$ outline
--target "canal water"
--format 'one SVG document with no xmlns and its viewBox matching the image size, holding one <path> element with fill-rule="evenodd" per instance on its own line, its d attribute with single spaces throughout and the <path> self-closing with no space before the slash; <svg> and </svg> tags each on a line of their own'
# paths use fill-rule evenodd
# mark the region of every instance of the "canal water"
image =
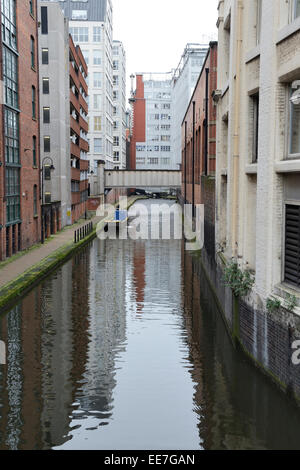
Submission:
<svg viewBox="0 0 300 470">
<path fill-rule="evenodd" d="M 6 365 L 0 365 L 0 449 L 179 449 L 300 449 L 300 411 L 238 352 L 232 346 L 196 256 L 185 251 L 181 240 L 97 240 L 41 283 L 10 311 L 0 317 L 0 340 L 5 341 L 7 352 Z M 147 208 L 154 201 L 145 201 Z"/>
</svg>

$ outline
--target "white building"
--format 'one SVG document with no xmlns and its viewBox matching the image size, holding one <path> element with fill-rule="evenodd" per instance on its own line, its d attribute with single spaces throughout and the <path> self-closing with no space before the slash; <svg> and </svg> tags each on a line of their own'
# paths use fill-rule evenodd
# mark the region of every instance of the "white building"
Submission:
<svg viewBox="0 0 300 470">
<path fill-rule="evenodd" d="M 44 172 L 43 185 L 43 204 L 48 203 L 51 208 L 51 217 L 56 213 L 61 222 L 56 225 L 62 228 L 72 222 L 68 214 L 71 210 L 71 177 L 70 154 L 70 104 L 69 51 L 69 31 L 68 22 L 65 18 L 57 2 L 44 1 L 39 3 L 38 8 L 39 21 L 41 21 L 41 7 L 47 10 L 48 33 L 44 35 L 39 27 L 39 58 L 40 96 L 40 114 L 41 118 L 40 127 L 40 160 Z M 48 145 L 51 146 L 51 153 L 49 153 Z M 50 171 L 51 164 L 55 170 Z"/>
<path fill-rule="evenodd" d="M 136 169 L 178 169 L 174 160 L 173 155 L 171 142 L 172 128 L 172 108 L 171 79 L 170 74 L 143 74 L 145 106 L 145 135 L 146 137 L 145 142 L 136 142 Z"/>
<path fill-rule="evenodd" d="M 187 44 L 177 69 L 173 72 L 172 85 L 172 149 L 174 157 L 174 161 L 177 168 L 181 161 L 181 125 L 189 103 L 193 93 L 208 50 L 208 45 L 194 44 Z"/>
<path fill-rule="evenodd" d="M 88 84 L 89 88 L 89 140 L 90 150 L 89 154 L 90 166 L 90 171 L 97 171 L 97 160 L 105 160 L 107 169 L 114 167 L 113 160 L 113 61 L 112 55 L 113 41 L 112 36 L 113 32 L 112 19 L 113 12 L 111 0 L 87 0 L 84 2 L 75 2 L 72 0 L 67 0 L 60 3 L 65 15 L 70 19 L 70 32 L 76 45 L 80 45 L 89 70 Z"/>
<path fill-rule="evenodd" d="M 113 43 L 113 117 L 113 155 L 114 167 L 117 169 L 126 169 L 126 54 L 122 42 L 114 40 Z"/>
</svg>

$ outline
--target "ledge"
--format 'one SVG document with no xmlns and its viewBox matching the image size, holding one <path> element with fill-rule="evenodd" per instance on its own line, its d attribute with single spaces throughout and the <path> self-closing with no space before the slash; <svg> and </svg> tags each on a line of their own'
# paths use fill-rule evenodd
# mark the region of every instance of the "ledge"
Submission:
<svg viewBox="0 0 300 470">
<path fill-rule="evenodd" d="M 294 21 L 283 28 L 279 31 L 277 35 L 277 39 L 276 43 L 277 45 L 279 44 L 293 34 L 299 31 L 300 31 L 300 17 L 299 17 L 294 20 Z"/>
<path fill-rule="evenodd" d="M 282 283 L 275 286 L 274 288 L 274 292 L 283 302 L 286 298 L 286 294 L 293 295 L 296 297 L 297 301 L 297 306 L 293 312 L 291 313 L 297 314 L 295 315 L 300 316 L 300 290 L 295 287 L 284 282 L 282 282 Z"/>
<path fill-rule="evenodd" d="M 249 164 L 245 166 L 245 173 L 250 175 L 257 174 L 257 163 L 252 163 L 254 164 Z"/>
<path fill-rule="evenodd" d="M 246 58 L 245 62 L 246 64 L 259 57 L 260 55 L 260 45 L 257 45 L 256 47 L 252 49 L 246 54 Z"/>
<path fill-rule="evenodd" d="M 296 159 L 292 160 L 284 160 L 276 163 L 275 166 L 276 173 L 291 173 L 300 172 L 300 159 Z"/>
</svg>

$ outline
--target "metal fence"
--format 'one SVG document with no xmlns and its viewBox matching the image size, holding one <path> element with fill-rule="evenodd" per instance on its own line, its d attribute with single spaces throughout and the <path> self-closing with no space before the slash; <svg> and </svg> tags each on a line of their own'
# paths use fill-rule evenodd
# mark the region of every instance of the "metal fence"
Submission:
<svg viewBox="0 0 300 470">
<path fill-rule="evenodd" d="M 87 237 L 93 230 L 93 222 L 91 222 L 81 227 L 74 232 L 74 242 L 75 244 Z"/>
</svg>

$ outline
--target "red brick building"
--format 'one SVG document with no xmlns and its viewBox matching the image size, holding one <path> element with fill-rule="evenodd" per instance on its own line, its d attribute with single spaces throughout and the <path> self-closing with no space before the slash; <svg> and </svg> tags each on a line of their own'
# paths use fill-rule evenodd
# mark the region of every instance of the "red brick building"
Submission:
<svg viewBox="0 0 300 470">
<path fill-rule="evenodd" d="M 211 42 L 199 78 L 182 124 L 182 195 L 183 201 L 194 206 L 198 204 L 204 204 L 205 217 L 204 224 L 205 246 L 206 250 L 214 256 L 215 250 L 215 182 L 216 160 L 216 128 L 217 108 L 213 97 L 217 87 L 217 74 L 218 42 Z"/>
<path fill-rule="evenodd" d="M 216 117 L 217 109 L 212 96 L 217 87 L 217 42 L 210 42 L 209 49 L 187 111 L 182 124 L 182 170 L 183 174 L 182 187 L 182 195 L 188 203 L 200 204 L 203 202 L 201 193 L 202 189 L 201 176 L 214 177 L 216 166 Z"/>
<path fill-rule="evenodd" d="M 1 126 L 0 143 L 0 259 L 4 259 L 19 251 L 27 248 L 40 240 L 40 178 L 39 155 L 39 90 L 37 40 L 37 1 L 33 0 L 27 2 L 12 0 L 3 0 L 0 5 L 1 17 L 0 64 L 0 78 L 4 83 L 4 95 L 0 103 L 0 122 Z"/>
<path fill-rule="evenodd" d="M 130 100 L 132 107 L 133 117 L 132 134 L 130 138 L 130 169 L 132 170 L 136 169 L 136 142 L 146 142 L 146 102 L 144 94 L 144 86 L 143 75 L 141 74 L 136 76 L 136 90 Z"/>
<path fill-rule="evenodd" d="M 88 153 L 89 147 L 87 139 L 88 127 L 88 122 L 82 117 L 81 108 L 87 116 L 88 112 L 88 105 L 85 97 L 88 97 L 88 88 L 84 76 L 87 76 L 88 72 L 87 66 L 79 46 L 75 46 L 72 37 L 69 37 L 70 45 L 70 104 L 71 114 L 70 118 L 71 156 L 72 165 L 71 172 L 71 187 L 72 221 L 73 223 L 83 216 L 87 210 L 88 190 L 88 171 L 89 163 L 87 159 L 82 159 L 81 156 Z"/>
</svg>

